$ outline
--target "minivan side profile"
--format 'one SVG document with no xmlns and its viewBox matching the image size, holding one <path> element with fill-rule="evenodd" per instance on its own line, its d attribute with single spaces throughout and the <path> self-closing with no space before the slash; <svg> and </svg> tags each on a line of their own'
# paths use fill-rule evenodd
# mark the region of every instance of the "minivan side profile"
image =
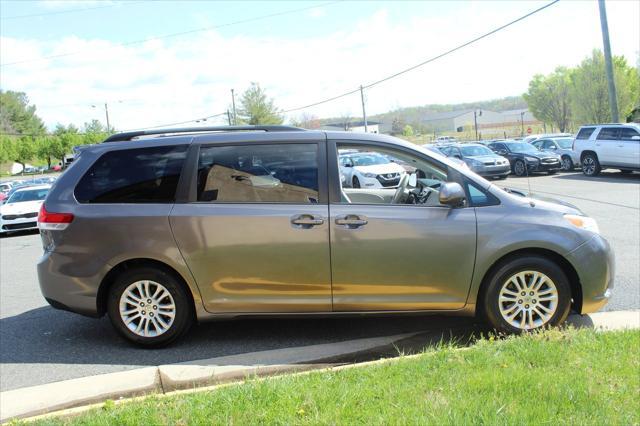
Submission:
<svg viewBox="0 0 640 426">
<path fill-rule="evenodd" d="M 197 321 L 259 316 L 370 315 L 434 313 L 483 317 L 496 330 L 515 333 L 563 323 L 571 309 L 581 313 L 594 312 L 606 304 L 613 286 L 613 253 L 593 220 L 574 207 L 512 195 L 446 158 L 418 146 L 385 135 L 303 130 L 284 126 L 248 126 L 131 132 L 113 135 L 104 142 L 84 149 L 52 188 L 37 218 L 45 251 L 37 266 L 42 294 L 52 306 L 96 318 L 108 314 L 116 330 L 126 339 L 144 346 L 163 346 L 182 336 Z M 347 187 L 340 177 L 340 153 L 383 156 L 406 170 L 394 187 Z"/>
</svg>

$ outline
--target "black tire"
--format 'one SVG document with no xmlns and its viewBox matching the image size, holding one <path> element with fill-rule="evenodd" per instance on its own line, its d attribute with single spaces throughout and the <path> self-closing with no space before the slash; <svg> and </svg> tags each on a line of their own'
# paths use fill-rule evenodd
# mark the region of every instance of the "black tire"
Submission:
<svg viewBox="0 0 640 426">
<path fill-rule="evenodd" d="M 535 271 L 546 275 L 554 283 L 557 293 L 557 304 L 555 312 L 547 322 L 530 330 L 539 328 L 558 325 L 564 322 L 569 314 L 571 303 L 571 291 L 568 279 L 563 271 L 556 263 L 545 257 L 537 255 L 527 255 L 509 259 L 496 266 L 487 280 L 479 301 L 479 308 L 485 320 L 497 331 L 513 334 L 520 333 L 526 330 L 514 326 L 507 321 L 500 312 L 500 291 L 509 278 L 520 272 L 529 271 Z M 526 303 L 532 303 L 524 299 L 517 299 L 515 303 L 524 303 L 527 307 Z M 522 318 L 521 314 L 517 314 L 515 319 Z"/>
<path fill-rule="evenodd" d="M 526 164 L 521 160 L 515 160 L 513 170 L 515 175 L 519 177 L 525 176 L 527 175 L 527 171 Z"/>
<path fill-rule="evenodd" d="M 170 344 L 185 334 L 193 324 L 194 313 L 191 299 L 183 285 L 171 274 L 162 269 L 150 267 L 140 267 L 127 270 L 117 277 L 109 292 L 107 302 L 107 312 L 114 327 L 119 334 L 127 340 L 143 347 L 161 347 Z M 162 285 L 170 294 L 175 306 L 175 316 L 169 328 L 158 336 L 148 337 L 138 335 L 128 328 L 120 314 L 120 298 L 127 288 L 138 281 L 152 281 Z"/>
<path fill-rule="evenodd" d="M 503 175 L 498 177 L 499 180 L 503 180 L 507 179 L 507 175 Z"/>
<path fill-rule="evenodd" d="M 552 171 L 548 171 L 547 174 L 550 175 L 554 175 L 558 172 L 555 170 L 550 170 Z"/>
<path fill-rule="evenodd" d="M 353 176 L 352 181 L 352 187 L 355 188 L 361 188 L 361 186 L 359 180 L 356 176 Z"/>
<path fill-rule="evenodd" d="M 570 156 L 566 155 L 563 155 L 561 161 L 562 171 L 572 171 L 575 167 Z"/>
<path fill-rule="evenodd" d="M 581 161 L 582 163 L 582 171 L 585 176 L 594 177 L 599 175 L 601 171 L 601 166 L 598 159 L 597 154 L 589 152 L 583 156 Z"/>
</svg>

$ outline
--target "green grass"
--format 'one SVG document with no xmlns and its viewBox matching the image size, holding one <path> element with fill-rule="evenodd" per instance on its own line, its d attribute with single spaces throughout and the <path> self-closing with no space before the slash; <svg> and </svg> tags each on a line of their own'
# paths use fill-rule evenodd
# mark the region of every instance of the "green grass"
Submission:
<svg viewBox="0 0 640 426">
<path fill-rule="evenodd" d="M 102 408 L 71 418 L 42 420 L 36 424 L 123 425 L 146 424 L 228 424 L 239 425 L 270 424 L 364 424 L 368 425 L 443 424 L 551 424 L 633 425 L 640 423 L 640 330 L 598 333 L 591 330 L 553 331 L 499 340 L 482 340 L 464 351 L 445 345 L 415 358 L 402 358 L 398 361 L 339 371 L 256 380 L 211 391 L 167 397 L 151 397 L 141 401 L 116 404 L 109 402 Z"/>
</svg>

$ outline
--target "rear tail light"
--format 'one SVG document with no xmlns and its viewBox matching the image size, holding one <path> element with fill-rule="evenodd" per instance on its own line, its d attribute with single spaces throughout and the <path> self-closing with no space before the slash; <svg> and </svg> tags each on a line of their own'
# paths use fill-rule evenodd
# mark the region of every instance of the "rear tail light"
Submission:
<svg viewBox="0 0 640 426">
<path fill-rule="evenodd" d="M 74 215 L 70 213 L 58 213 L 48 212 L 45 207 L 44 203 L 43 203 L 39 212 L 38 219 L 38 225 L 39 229 L 44 230 L 63 230 L 67 228 L 69 224 L 73 221 Z"/>
</svg>

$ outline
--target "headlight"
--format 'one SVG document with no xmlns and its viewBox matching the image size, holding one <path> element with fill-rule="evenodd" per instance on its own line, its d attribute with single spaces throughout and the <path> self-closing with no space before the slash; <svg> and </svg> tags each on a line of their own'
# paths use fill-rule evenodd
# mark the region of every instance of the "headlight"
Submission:
<svg viewBox="0 0 640 426">
<path fill-rule="evenodd" d="M 598 233 L 599 235 L 599 228 L 595 219 L 589 217 L 569 214 L 565 214 L 563 217 L 569 222 L 576 227 L 584 229 L 591 232 Z"/>
<path fill-rule="evenodd" d="M 539 160 L 537 158 L 533 157 L 525 156 L 525 160 L 529 162 L 538 162 Z"/>
<path fill-rule="evenodd" d="M 375 178 L 376 176 L 376 174 L 372 173 L 364 173 L 363 176 L 367 178 Z"/>
</svg>

